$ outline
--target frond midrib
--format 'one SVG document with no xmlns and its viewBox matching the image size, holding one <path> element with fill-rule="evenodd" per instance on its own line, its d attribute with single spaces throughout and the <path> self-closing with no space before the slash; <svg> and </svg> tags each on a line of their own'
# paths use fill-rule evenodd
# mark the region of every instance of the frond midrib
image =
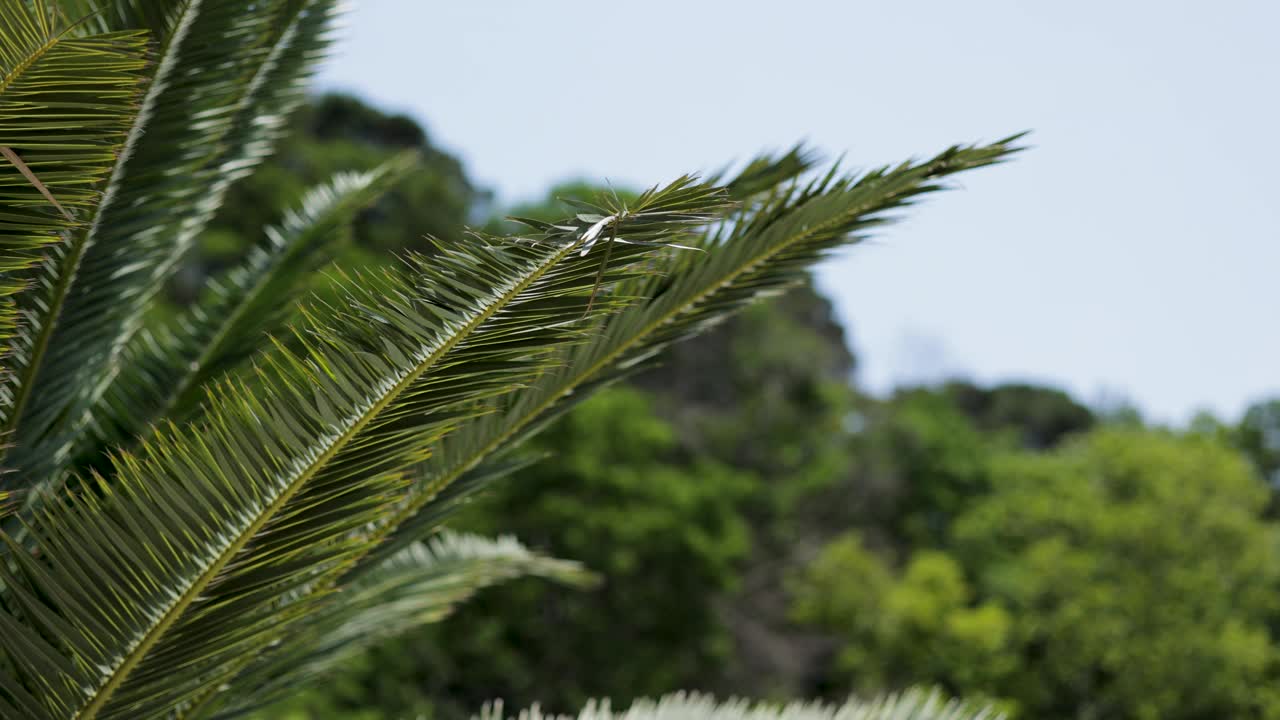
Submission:
<svg viewBox="0 0 1280 720">
<path fill-rule="evenodd" d="M 19 63 L 6 75 L 0 79 L 0 94 L 7 90 L 15 78 L 21 75 L 60 42 L 75 27 L 72 25 L 50 38 L 42 45 L 31 52 L 24 61 Z"/>
<path fill-rule="evenodd" d="M 88 399 L 71 428 L 78 433 L 93 422 L 95 414 L 101 410 L 101 403 L 110 386 L 118 381 L 122 367 L 122 359 L 144 325 L 141 321 L 146 305 L 137 302 L 130 313 L 121 317 L 117 335 L 109 345 L 107 361 L 100 369 L 104 381 L 98 384 L 99 392 Z M 282 18 L 277 32 L 263 34 L 272 48 L 254 70 L 251 80 L 243 85 L 235 102 L 233 114 L 239 117 L 249 108 L 255 95 L 265 84 L 267 75 L 274 69 L 295 35 L 299 16 L 314 3 L 305 2 L 297 4 L 287 22 Z M 175 241 L 173 250 L 152 268 L 152 280 L 166 278 L 181 260 L 186 249 Z M 224 152 L 213 156 L 209 162 L 210 166 L 222 165 L 229 154 Z M 180 405 L 176 401 L 182 399 L 174 395 L 175 400 L 166 406 L 166 411 Z M 188 8 L 205 0 L 185 0 Z M 176 228 L 181 238 L 183 224 L 179 224 Z M 188 386 L 184 391 L 192 390 Z"/>
<path fill-rule="evenodd" d="M 573 375 L 517 421 L 476 452 L 464 462 L 457 465 L 442 477 L 430 483 L 415 501 L 406 504 L 375 536 L 374 544 L 384 539 L 419 510 L 441 490 L 481 463 L 483 459 L 500 448 L 530 423 L 558 402 L 572 389 L 602 370 L 627 351 L 659 328 L 700 303 L 722 287 L 767 262 L 770 258 L 833 224 L 838 225 L 840 219 L 864 212 L 865 204 L 848 211 L 838 218 L 826 224 L 808 227 L 784 243 L 780 243 L 738 265 L 730 272 L 707 284 L 698 294 L 675 306 L 648 323 L 627 342 L 621 343 L 582 371 Z"/>
<path fill-rule="evenodd" d="M 0 435 L 7 436 L 11 435 L 17 426 L 20 418 L 31 395 L 34 384 L 38 376 L 40 362 L 46 351 L 52 335 L 52 330 L 66 297 L 66 290 L 69 286 L 67 266 L 73 262 L 77 264 L 83 255 L 83 243 L 76 243 L 74 261 L 70 253 L 59 263 L 63 266 L 54 289 L 53 303 L 46 312 L 46 318 L 32 344 L 31 354 L 23 368 L 7 418 L 0 428 Z"/>
<path fill-rule="evenodd" d="M 60 276 L 54 305 L 48 312 L 49 321 L 44 324 L 32 346 L 33 350 L 31 361 L 25 367 L 25 377 L 20 381 L 6 421 L 0 428 L 0 436 L 8 436 L 13 430 L 31 393 L 32 386 L 38 372 L 38 359 L 42 357 L 50 339 L 52 325 L 60 312 L 69 282 L 63 283 L 66 268 Z M 10 72 L 0 79 L 0 96 L 4 93 L 15 80 L 61 42 L 76 25 L 73 24 L 51 37 L 42 45 L 31 52 L 23 62 L 17 64 Z M 75 264 L 83 255 L 83 243 L 76 251 Z M 63 262 L 71 262 L 69 253 Z"/>
<path fill-rule="evenodd" d="M 571 252 L 577 243 L 569 243 L 555 253 L 550 255 L 490 302 L 469 321 L 451 333 L 443 343 L 412 367 L 352 422 L 348 428 L 328 442 L 326 449 L 302 467 L 281 493 L 265 508 L 211 561 L 209 565 L 175 600 L 123 657 L 111 674 L 76 715 L 77 720 L 92 720 L 131 672 L 221 571 L 273 516 L 277 514 L 324 466 L 336 454 L 375 418 L 413 382 L 491 317 L 517 297 Z"/>
<path fill-rule="evenodd" d="M 157 66 L 156 73 L 150 80 L 143 101 L 108 180 L 101 200 L 95 208 L 93 222 L 82 231 L 76 232 L 69 241 L 72 245 L 63 261 L 48 308 L 42 313 L 44 320 L 17 382 L 17 391 L 13 407 L 0 433 L 10 437 L 19 425 L 23 410 L 32 393 L 54 332 L 84 256 L 96 236 L 102 216 L 112 206 L 129 157 L 136 142 L 144 133 L 157 97 L 162 92 L 169 73 L 174 64 L 174 57 L 168 52 L 176 39 L 180 42 L 190 30 L 190 10 L 204 0 L 184 0 L 181 9 L 175 16 L 175 31 L 163 40 L 161 59 Z M 59 35 L 59 39 L 69 32 L 69 28 Z"/>
</svg>

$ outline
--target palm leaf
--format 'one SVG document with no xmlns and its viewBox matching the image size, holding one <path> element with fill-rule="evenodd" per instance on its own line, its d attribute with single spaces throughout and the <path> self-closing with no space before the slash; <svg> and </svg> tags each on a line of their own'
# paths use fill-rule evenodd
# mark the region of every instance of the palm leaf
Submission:
<svg viewBox="0 0 1280 720">
<path fill-rule="evenodd" d="M 510 398 L 499 411 L 472 421 L 450 436 L 426 463 L 422 475 L 396 513 L 383 520 L 375 535 L 395 535 L 358 568 L 372 567 L 433 528 L 434 511 L 429 507 L 437 493 L 513 446 L 596 389 L 636 371 L 672 343 L 702 331 L 761 298 L 782 292 L 803 278 L 809 267 L 834 249 L 861 240 L 866 232 L 889 221 L 891 211 L 911 204 L 918 196 L 941 189 L 940 180 L 953 174 L 1001 161 L 1015 151 L 1016 136 L 985 146 L 953 147 L 930 159 L 838 178 L 835 170 L 806 186 L 777 191 L 756 207 L 748 208 L 702 240 L 707 256 L 670 255 L 668 271 L 645 281 L 635 294 L 652 299 L 606 320 L 592 335 L 593 342 L 570 349 L 558 368 L 540 379 L 533 387 Z"/>
<path fill-rule="evenodd" d="M 137 349 L 128 356 L 119 381 L 110 387 L 108 401 L 109 414 L 95 420 L 103 425 L 97 450 L 112 445 L 132 444 L 143 438 L 149 426 L 163 419 L 179 422 L 191 415 L 208 383 L 258 350 L 266 335 L 279 329 L 291 315 L 299 295 L 306 290 L 316 272 L 333 258 L 335 248 L 343 241 L 357 212 L 371 203 L 411 169 L 417 156 L 407 152 L 368 172 L 343 172 L 306 192 L 297 207 L 287 212 L 280 226 L 265 228 L 265 242 L 252 250 L 242 265 L 229 272 L 224 280 L 211 285 L 200 300 L 163 327 L 141 333 Z"/>
<path fill-rule="evenodd" d="M 870 701 L 863 701 L 853 698 L 840 705 L 802 701 L 779 705 L 736 699 L 720 702 L 709 696 L 697 693 L 676 693 L 653 700 L 643 699 L 635 701 L 626 711 L 613 711 L 608 700 L 591 701 L 575 716 L 546 714 L 536 705 L 513 716 L 505 715 L 502 702 L 487 704 L 475 720 L 569 720 L 574 717 L 578 720 L 1001 720 L 1004 716 L 990 708 L 944 697 L 940 692 L 912 689 L 899 694 L 893 694 Z"/>
<path fill-rule="evenodd" d="M 812 170 L 818 159 L 814 151 L 802 144 L 798 144 L 786 152 L 779 155 L 764 153 L 754 158 L 733 174 L 733 178 L 723 181 L 730 198 L 743 201 L 772 192 L 777 188 Z M 728 169 L 709 176 L 708 181 L 718 183 L 728 175 Z"/>
<path fill-rule="evenodd" d="M 14 379 L 21 412 L 10 415 L 2 429 L 11 430 L 15 443 L 7 458 L 28 485 L 47 490 L 92 436 L 85 432 L 120 370 L 125 351 L 135 340 L 149 303 L 220 204 L 227 188 L 269 153 L 284 124 L 284 115 L 300 100 L 308 69 L 326 45 L 336 0 L 266 0 L 250 3 L 221 0 L 135 0 L 113 3 L 97 16 L 103 22 L 155 22 L 159 40 L 155 73 L 138 118 L 129 132 L 129 154 L 114 167 L 103 201 L 87 229 L 72 236 L 55 262 L 47 263 L 37 282 L 46 290 L 27 311 L 30 352 L 16 355 Z M 40 377 L 58 379 L 32 393 Z"/>
<path fill-rule="evenodd" d="M 598 253 L 580 253 L 589 220 L 535 238 L 446 248 L 404 272 L 353 282 L 343 310 L 315 305 L 296 331 L 299 351 L 281 342 L 258 358 L 259 375 L 252 388 L 227 383 L 213 391 L 201 417 L 185 426 L 169 426 L 152 435 L 136 453 L 115 457 L 113 479 L 34 512 L 29 523 L 36 553 L 10 552 L 18 570 L 0 569 L 6 593 L 0 631 L 10 641 L 0 649 L 0 700 L 34 718 L 147 718 L 164 716 L 200 689 L 219 684 L 294 621 L 315 609 L 326 593 L 298 591 L 329 583 L 366 549 L 355 530 L 371 523 L 400 498 L 407 468 L 421 462 L 442 436 L 497 397 L 545 372 L 557 346 L 582 339 L 578 325 L 599 269 Z M 639 207 L 621 222 L 622 230 L 649 243 L 678 237 L 720 207 L 721 193 L 686 178 L 642 196 Z M 653 252 L 640 245 L 617 249 L 605 276 L 606 287 L 634 275 Z M 608 294 L 587 323 L 627 299 Z"/>
<path fill-rule="evenodd" d="M 534 386 L 515 395 L 494 414 L 469 421 L 447 439 L 419 470 L 410 493 L 372 533 L 373 539 L 392 538 L 357 563 L 341 582 L 354 582 L 436 528 L 457 503 L 495 479 L 524 465 L 522 460 L 494 456 L 599 387 L 626 375 L 667 345 L 724 318 L 758 298 L 788 288 L 824 252 L 861 237 L 857 234 L 886 221 L 885 213 L 909 203 L 914 196 L 938 189 L 937 180 L 950 174 L 996 162 L 1015 151 L 1013 137 L 985 147 L 952 148 L 930 160 L 836 180 L 834 172 L 807 187 L 777 193 L 728 222 L 720 234 L 706 236 L 702 244 L 713 256 L 682 254 L 667 256 L 666 271 L 632 290 L 641 297 L 656 292 L 652 301 L 631 306 L 592 333 L 593 341 L 569 350 L 564 362 L 541 378 Z M 752 161 L 730 185 L 743 200 L 761 192 L 760 178 L 788 179 L 794 175 L 799 151 L 791 151 L 780 162 Z M 296 653 L 307 639 L 285 638 L 283 654 Z M 249 666 L 237 682 L 251 682 L 259 670 Z M 717 272 L 703 273 L 702 265 L 720 260 Z M 531 226 L 554 229 L 556 224 L 530 220 Z M 310 591 L 321 592 L 330 589 L 319 582 Z M 611 208 L 582 208 L 606 214 Z"/>
<path fill-rule="evenodd" d="M 207 704 L 187 709 L 183 717 L 235 718 L 284 698 L 300 686 L 332 672 L 339 663 L 421 625 L 438 622 L 452 613 L 453 609 L 482 589 L 515 578 L 533 576 L 582 587 L 596 580 L 577 562 L 558 560 L 534 553 L 509 536 L 493 539 L 473 535 L 444 532 L 427 542 L 409 546 L 311 614 L 305 621 L 306 642 L 295 643 L 293 652 L 274 652 L 233 683 L 208 696 Z M 214 714 L 214 700 L 230 703 Z"/>
<path fill-rule="evenodd" d="M 57 22 L 43 3 L 0 2 L 0 155 L 0 288 L 0 349 L 7 355 L 18 315 L 11 297 L 28 283 L 23 271 L 39 262 L 44 253 L 66 235 L 80 231 L 101 200 L 100 184 L 117 160 L 129 126 L 138 111 L 138 98 L 143 82 L 145 33 L 134 31 L 77 37 Z M 0 423 L 12 410 L 15 400 L 12 386 L 0 388 Z"/>
</svg>

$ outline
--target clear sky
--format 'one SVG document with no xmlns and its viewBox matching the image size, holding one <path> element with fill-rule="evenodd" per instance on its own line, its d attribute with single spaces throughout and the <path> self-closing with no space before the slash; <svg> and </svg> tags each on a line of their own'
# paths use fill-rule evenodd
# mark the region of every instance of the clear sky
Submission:
<svg viewBox="0 0 1280 720">
<path fill-rule="evenodd" d="M 833 298 L 860 360 L 859 383 L 880 391 L 901 382 L 961 373 L 982 381 L 1017 379 L 1050 382 L 1093 402 L 1124 396 L 1153 418 L 1180 423 L 1201 407 L 1232 418 L 1252 399 L 1280 392 L 1280 2 L 1272 0 L 1201 2 L 853 1 L 648 0 L 641 2 L 359 0 L 353 3 L 335 58 L 321 72 L 321 88 L 349 90 L 423 121 L 434 142 L 462 156 L 471 175 L 509 202 L 541 195 L 555 181 L 581 176 L 641 187 L 805 139 L 828 155 L 862 167 L 930 153 L 956 141 L 988 140 L 1031 128 L 1034 148 L 1014 162 L 964 177 L 961 189 L 926 201 L 901 224 L 819 268 L 819 284 Z"/>
</svg>

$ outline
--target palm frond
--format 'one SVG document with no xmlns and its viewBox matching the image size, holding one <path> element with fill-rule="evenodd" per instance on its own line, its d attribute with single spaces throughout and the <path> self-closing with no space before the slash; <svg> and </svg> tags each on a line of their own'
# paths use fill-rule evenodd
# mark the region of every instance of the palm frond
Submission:
<svg viewBox="0 0 1280 720">
<path fill-rule="evenodd" d="M 818 159 L 816 152 L 802 144 L 797 144 L 783 154 L 765 153 L 755 157 L 734 173 L 732 179 L 721 180 L 729 175 L 728 169 L 713 174 L 708 178 L 708 182 L 718 183 L 723 182 L 730 197 L 736 200 L 744 201 L 756 196 L 768 193 L 813 169 Z"/>
<path fill-rule="evenodd" d="M 167 45 L 179 27 L 174 15 L 184 12 L 190 0 L 52 0 L 52 4 L 64 18 L 78 20 L 74 31 L 82 33 L 104 33 L 132 29 L 145 29 L 158 47 Z"/>
<path fill-rule="evenodd" d="M 36 553 L 10 552 L 16 571 L 0 567 L 5 592 L 0 631 L 8 640 L 1 651 L 0 700 L 34 718 L 148 718 L 164 716 L 200 689 L 222 682 L 325 598 L 325 593 L 295 591 L 325 585 L 367 549 L 355 531 L 371 523 L 400 498 L 407 468 L 422 462 L 439 439 L 497 398 L 547 371 L 558 346 L 582 340 L 580 318 L 597 277 L 601 254 L 580 252 L 596 220 L 581 219 L 534 238 L 445 248 L 410 269 L 353 282 L 343 310 L 313 305 L 295 332 L 300 351 L 280 342 L 255 360 L 260 370 L 253 387 L 225 383 L 212 392 L 199 419 L 157 431 L 134 453 L 115 457 L 113 478 L 32 513 L 29 525 Z M 620 231 L 649 244 L 681 237 L 720 207 L 723 193 L 686 178 L 642 196 L 636 209 L 618 220 Z M 605 277 L 606 288 L 636 275 L 654 252 L 641 244 L 614 250 Z M 629 298 L 609 293 L 583 321 L 591 323 Z"/>
<path fill-rule="evenodd" d="M 653 700 L 643 699 L 635 701 L 626 711 L 614 711 L 608 699 L 589 702 L 576 716 L 546 714 L 537 706 L 522 710 L 516 715 L 507 715 L 501 701 L 487 704 L 474 720 L 1001 720 L 1004 716 L 989 707 L 947 698 L 937 691 L 912 689 L 898 694 L 892 694 L 868 701 L 851 698 L 841 705 L 803 701 L 777 705 L 740 699 L 718 702 L 710 696 L 697 693 L 676 693 Z"/>
<path fill-rule="evenodd" d="M 31 352 L 17 355 L 13 382 L 24 401 L 7 423 L 16 443 L 6 459 L 27 483 L 38 488 L 60 478 L 119 371 L 126 348 L 134 341 L 149 303 L 221 203 L 227 187 L 269 153 L 284 124 L 284 116 L 300 100 L 309 69 L 326 46 L 336 0 L 266 0 L 250 3 L 216 0 L 132 0 L 112 4 L 96 17 L 106 24 L 118 10 L 123 19 L 161 23 L 154 76 L 127 141 L 128 155 L 114 166 L 104 199 L 86 230 L 73 234 L 54 262 L 47 263 L 37 281 L 46 290 L 26 312 Z M 35 396 L 29 393 L 41 377 L 56 379 Z"/>
<path fill-rule="evenodd" d="M 426 542 L 411 545 L 307 616 L 302 633 L 295 633 L 287 647 L 272 653 L 233 682 L 220 688 L 184 712 L 183 718 L 212 717 L 227 719 L 240 716 L 284 698 L 300 686 L 324 676 L 343 661 L 414 628 L 444 619 L 459 605 L 484 588 L 519 577 L 540 577 L 573 586 L 586 586 L 596 579 L 578 563 L 552 558 L 530 551 L 510 535 L 494 539 L 445 531 Z M 219 701 L 223 707 L 213 710 Z"/>
<path fill-rule="evenodd" d="M 142 331 L 140 340 L 127 357 L 120 379 L 108 390 L 107 407 L 110 412 L 94 420 L 100 424 L 94 456 L 109 446 L 142 440 L 148 427 L 164 418 L 177 423 L 190 416 L 202 396 L 204 386 L 251 355 L 267 335 L 281 328 L 317 271 L 333 258 L 335 249 L 346 237 L 356 213 L 371 203 L 411 169 L 417 155 L 407 152 L 368 172 L 343 172 L 306 192 L 296 208 L 289 210 L 280 224 L 265 229 L 265 242 L 253 249 L 243 263 L 207 289 L 199 301 L 163 327 Z"/>
<path fill-rule="evenodd" d="M 669 255 L 666 272 L 640 284 L 666 286 L 653 301 L 634 305 L 606 321 L 590 342 L 568 350 L 565 361 L 491 415 L 466 422 L 422 467 L 407 498 L 371 534 L 375 541 L 394 532 L 390 540 L 359 560 L 341 582 L 355 582 L 438 525 L 459 502 L 494 479 L 523 465 L 521 458 L 492 457 L 602 384 L 621 378 L 666 345 L 723 318 L 765 294 L 787 288 L 823 251 L 857 239 L 856 233 L 886 221 L 884 213 L 909 203 L 913 196 L 938 189 L 937 179 L 962 170 L 992 163 L 1015 151 L 1012 138 L 985 147 L 949 149 L 931 160 L 837 180 L 834 173 L 806 187 L 778 193 L 728 223 L 720 234 L 708 235 L 700 245 L 713 252 L 727 255 L 719 273 L 702 275 L 696 283 L 685 279 L 708 261 L 701 255 Z M 771 164 L 755 161 L 742 172 L 759 174 Z M 256 668 L 245 668 L 238 682 L 252 681 Z M 317 582 L 306 591 L 323 592 L 331 588 Z M 640 298 L 657 287 L 635 288 Z M 555 228 L 555 224 L 529 221 L 538 228 Z M 789 261 L 780 272 L 769 265 Z M 669 322 L 679 326 L 675 331 L 661 327 Z M 745 198 L 760 191 L 738 191 Z M 609 208 L 585 208 L 603 213 Z M 666 304 L 654 306 L 664 296 Z"/>
<path fill-rule="evenodd" d="M 0 2 L 0 169 L 0 280 L 0 354 L 8 354 L 18 315 L 12 296 L 28 284 L 24 271 L 39 262 L 45 251 L 65 236 L 81 230 L 102 199 L 99 186 L 114 165 L 139 106 L 138 99 L 144 79 L 146 33 L 135 31 L 76 37 L 42 3 Z M 11 388 L 0 388 L 0 428 L 15 402 Z"/>
<path fill-rule="evenodd" d="M 469 422 L 448 438 L 426 463 L 421 477 L 397 512 L 383 520 L 377 534 L 390 534 L 394 537 L 359 567 L 373 566 L 432 529 L 436 510 L 429 508 L 437 493 L 513 446 L 596 389 L 638 370 L 671 344 L 714 325 L 757 300 L 784 291 L 802 279 L 812 265 L 834 249 L 859 241 L 868 231 L 891 220 L 890 212 L 910 204 L 921 195 L 942 189 L 942 179 L 959 172 L 999 162 L 1015 151 L 1016 136 L 984 146 L 952 147 L 930 159 L 838 178 L 835 170 L 807 185 L 780 189 L 753 207 L 748 207 L 700 241 L 707 254 L 669 256 L 666 271 L 643 281 L 634 294 L 651 299 L 604 321 L 592 334 L 593 342 L 569 349 L 561 365 L 527 390 L 509 398 L 499 411 Z"/>
</svg>

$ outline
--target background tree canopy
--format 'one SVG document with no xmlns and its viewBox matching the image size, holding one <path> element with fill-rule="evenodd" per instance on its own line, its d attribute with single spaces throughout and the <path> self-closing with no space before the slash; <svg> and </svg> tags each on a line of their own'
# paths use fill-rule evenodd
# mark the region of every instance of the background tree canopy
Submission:
<svg viewBox="0 0 1280 720">
<path fill-rule="evenodd" d="M 535 549 L 581 561 L 602 577 L 593 589 L 572 589 L 531 579 L 483 595 L 444 624 L 418 629 L 349 663 L 339 680 L 293 700 L 287 711 L 300 718 L 465 717 L 490 697 L 567 712 L 591 696 L 610 695 L 618 702 L 686 687 L 757 697 L 842 696 L 926 683 L 963 696 L 991 699 L 1019 719 L 1280 717 L 1276 687 L 1280 624 L 1273 489 L 1280 462 L 1280 400 L 1261 399 L 1240 421 L 1210 420 L 1190 430 L 1146 427 L 1137 418 L 1100 414 L 1055 388 L 1020 383 L 988 387 L 958 380 L 877 398 L 858 392 L 855 359 L 828 302 L 807 283 L 774 303 L 762 304 L 665 355 L 663 364 L 583 403 L 537 438 L 529 452 L 557 458 L 521 469 L 521 482 L 499 484 L 451 522 L 459 530 L 514 532 Z M 503 214 L 550 220 L 565 213 L 560 200 L 615 192 L 625 200 L 633 190 L 574 180 L 550 189 L 546 198 L 503 210 L 412 119 L 385 114 L 348 96 L 317 97 L 293 119 L 294 133 L 275 158 L 234 191 L 170 296 L 183 304 L 199 278 L 220 272 L 248 250 L 270 211 L 337 169 L 371 169 L 405 147 L 419 152 L 405 183 L 358 217 L 345 261 L 383 264 L 388 250 L 431 251 L 423 236 L 454 237 L 464 223 L 504 228 Z"/>
</svg>

